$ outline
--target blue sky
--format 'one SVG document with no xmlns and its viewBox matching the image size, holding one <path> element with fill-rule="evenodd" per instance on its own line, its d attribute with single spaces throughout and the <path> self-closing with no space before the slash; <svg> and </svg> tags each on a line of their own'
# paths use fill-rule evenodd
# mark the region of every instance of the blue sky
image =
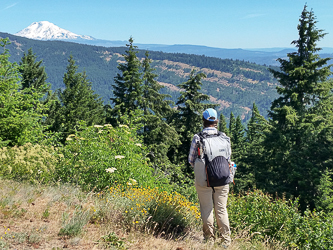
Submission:
<svg viewBox="0 0 333 250">
<path fill-rule="evenodd" d="M 320 47 L 333 47 L 333 0 L 166 0 L 96 0 L 92 1 L 76 0 L 0 0 L 0 31 L 13 34 L 25 28 L 35 21 L 48 21 L 62 28 L 81 35 L 89 35 L 99 39 L 112 40 L 128 40 L 131 35 L 136 43 L 153 44 L 185 44 L 202 45 L 221 48 L 258 48 L 291 47 L 290 42 L 298 38 L 297 27 L 299 17 L 306 2 L 310 11 L 312 7 L 318 22 L 317 27 L 328 33 L 319 44 Z"/>
</svg>

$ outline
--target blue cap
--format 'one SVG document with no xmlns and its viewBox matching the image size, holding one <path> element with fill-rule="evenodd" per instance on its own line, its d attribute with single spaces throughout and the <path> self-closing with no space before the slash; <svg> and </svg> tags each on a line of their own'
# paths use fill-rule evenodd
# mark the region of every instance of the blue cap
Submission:
<svg viewBox="0 0 333 250">
<path fill-rule="evenodd" d="M 203 112 L 203 117 L 205 120 L 212 121 L 216 121 L 217 119 L 217 114 L 216 110 L 215 110 L 211 108 L 207 109 Z"/>
</svg>

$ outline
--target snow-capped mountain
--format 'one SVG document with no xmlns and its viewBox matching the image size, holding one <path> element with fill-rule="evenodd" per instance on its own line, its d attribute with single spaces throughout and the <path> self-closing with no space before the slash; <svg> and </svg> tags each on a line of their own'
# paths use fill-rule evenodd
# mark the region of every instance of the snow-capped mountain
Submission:
<svg viewBox="0 0 333 250">
<path fill-rule="evenodd" d="M 94 40 L 94 38 L 90 36 L 82 35 L 78 35 L 67 30 L 63 29 L 59 27 L 54 24 L 47 21 L 42 21 L 40 22 L 35 22 L 31 24 L 31 25 L 15 34 L 15 35 L 32 39 L 43 40 L 74 40 L 79 39 L 90 40 Z"/>
</svg>

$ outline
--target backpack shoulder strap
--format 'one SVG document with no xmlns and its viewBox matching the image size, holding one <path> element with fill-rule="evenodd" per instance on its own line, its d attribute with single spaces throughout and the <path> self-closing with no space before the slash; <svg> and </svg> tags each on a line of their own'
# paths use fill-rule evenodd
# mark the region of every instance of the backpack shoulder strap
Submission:
<svg viewBox="0 0 333 250">
<path fill-rule="evenodd" d="M 220 136 L 219 132 L 220 133 L 222 133 L 218 131 L 218 133 L 216 134 L 211 134 L 203 133 L 201 130 L 201 132 L 197 134 L 200 138 L 202 140 L 208 138 L 210 138 Z"/>
</svg>

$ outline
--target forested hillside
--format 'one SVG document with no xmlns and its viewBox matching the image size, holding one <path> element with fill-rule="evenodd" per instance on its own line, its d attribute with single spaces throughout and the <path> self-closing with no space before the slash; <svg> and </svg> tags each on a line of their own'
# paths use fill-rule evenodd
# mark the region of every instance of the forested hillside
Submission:
<svg viewBox="0 0 333 250">
<path fill-rule="evenodd" d="M 207 78 L 203 79 L 202 92 L 210 96 L 210 101 L 219 105 L 217 109 L 223 113 L 228 118 L 231 111 L 236 115 L 240 115 L 245 123 L 251 115 L 248 112 L 252 107 L 253 102 L 256 102 L 259 109 L 265 116 L 272 100 L 277 97 L 276 88 L 277 82 L 266 67 L 238 60 L 221 59 L 212 57 L 185 54 L 150 51 L 149 55 L 152 60 L 152 66 L 156 69 L 157 81 L 167 88 L 162 89 L 162 93 L 170 94 L 173 101 L 176 102 L 179 92 L 177 85 L 185 81 L 192 69 L 206 74 Z M 89 79 L 91 80 L 93 89 L 101 96 L 105 103 L 108 103 L 110 98 L 113 97 L 112 86 L 115 76 L 118 71 L 117 66 L 123 59 L 122 55 L 125 51 L 125 47 L 110 48 L 58 41 L 40 41 L 28 39 L 4 33 L 0 33 L 1 38 L 9 37 L 11 44 L 7 46 L 11 55 L 10 60 L 13 62 L 19 62 L 24 53 L 31 47 L 38 60 L 42 60 L 52 89 L 64 88 L 63 77 L 65 71 L 66 63 L 71 54 L 77 63 L 80 71 L 85 70 Z M 141 61 L 144 57 L 145 51 L 138 50 L 137 56 Z"/>
<path fill-rule="evenodd" d="M 317 42 L 325 36 L 323 30 L 317 28 L 315 14 L 304 6 L 298 25 L 298 38 L 292 41 L 297 50 L 279 59 L 280 68 L 272 69 L 244 62 L 181 54 L 152 53 L 139 51 L 130 37 L 126 48 L 104 48 L 61 42 L 39 42 L 13 37 L 0 39 L 0 178 L 0 219 L 18 231 L 22 229 L 20 217 L 26 221 L 55 219 L 50 213 L 57 214 L 56 227 L 53 231 L 53 237 L 66 240 L 80 235 L 91 226 L 101 229 L 97 236 L 90 238 L 93 245 L 98 241 L 108 248 L 111 243 L 122 244 L 120 238 L 108 229 L 112 217 L 119 224 L 118 231 L 129 232 L 136 230 L 149 234 L 178 239 L 184 243 L 192 236 L 187 233 L 202 227 L 196 190 L 194 169 L 198 166 L 189 159 L 189 150 L 202 153 L 208 161 L 206 145 L 192 143 L 194 137 L 204 126 L 215 127 L 225 133 L 226 147 L 216 146 L 220 152 L 231 148 L 230 163 L 217 165 L 228 181 L 233 176 L 234 182 L 223 183 L 230 186 L 228 208 L 232 238 L 246 237 L 247 241 L 271 244 L 272 249 L 276 249 L 275 242 L 283 249 L 332 249 L 333 235 L 333 100 L 330 58 L 320 58 Z M 63 195 L 39 203 L 46 205 L 38 213 L 32 212 L 32 207 L 44 191 L 32 191 L 33 195 L 17 194 L 16 183 L 29 183 L 47 190 L 43 185 L 57 187 L 64 186 Z M 22 243 L 37 244 L 31 233 L 3 235 L 0 246 L 5 249 L 14 249 Z M 229 117 L 220 112 L 216 120 L 208 126 L 202 115 L 208 107 L 230 112 Z M 71 184 L 87 194 L 74 198 L 67 197 L 64 193 L 71 194 Z M 48 210 L 58 202 L 64 214 L 59 215 L 59 209 Z M 258 103 L 269 108 L 266 116 L 258 107 Z M 232 161 L 237 165 L 236 176 L 231 175 Z M 247 116 L 251 117 L 245 126 L 243 121 Z M 48 82 L 46 71 L 51 69 Z M 175 103 L 171 102 L 168 93 L 172 95 Z M 20 201 L 17 196 L 28 198 Z M 95 195 L 96 203 L 90 200 Z M 34 228 L 30 231 L 43 232 Z M 103 96 L 104 100 L 94 90 Z"/>
</svg>

